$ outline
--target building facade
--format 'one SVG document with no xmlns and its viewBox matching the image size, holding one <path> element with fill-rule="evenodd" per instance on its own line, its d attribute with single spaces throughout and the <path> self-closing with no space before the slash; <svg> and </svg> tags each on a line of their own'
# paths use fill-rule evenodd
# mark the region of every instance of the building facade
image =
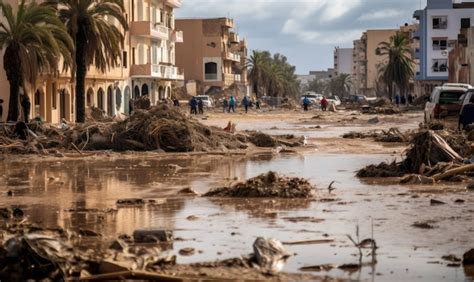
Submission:
<svg viewBox="0 0 474 282">
<path fill-rule="evenodd" d="M 178 29 L 183 31 L 186 36 L 186 44 L 178 45 L 176 51 L 177 57 L 176 62 L 177 66 L 186 70 L 185 77 L 185 81 L 196 81 L 200 87 L 200 94 L 209 93 L 213 91 L 222 91 L 234 87 L 239 89 L 247 94 L 249 89 L 247 78 L 247 72 L 244 67 L 247 59 L 247 45 L 245 40 L 241 40 L 236 32 L 233 31 L 234 25 L 234 20 L 227 18 L 214 18 L 210 19 L 180 19 L 176 20 L 176 25 Z"/>
<path fill-rule="evenodd" d="M 382 29 L 378 30 L 368 30 L 362 34 L 361 38 L 354 41 L 352 72 L 352 81 L 354 94 L 361 95 L 372 96 L 370 97 L 376 96 L 379 91 L 379 80 L 380 68 L 386 63 L 387 58 L 378 54 L 378 50 L 380 42 L 389 41 L 390 37 L 396 34 L 399 29 Z"/>
<path fill-rule="evenodd" d="M 129 27 L 129 31 L 125 33 L 125 42 L 120 66 L 103 73 L 91 67 L 88 71 L 86 79 L 85 97 L 86 111 L 92 107 L 98 107 L 110 116 L 129 113 L 129 100 L 139 96 L 148 95 L 153 105 L 159 100 L 170 96 L 172 91 L 172 84 L 184 79 L 183 73 L 175 65 L 175 56 L 176 44 L 183 42 L 183 33 L 175 29 L 174 21 L 174 9 L 181 7 L 181 0 L 124 0 L 125 14 Z M 75 100 L 74 83 L 71 78 L 71 73 L 62 73 L 56 77 L 48 74 L 42 75 L 34 86 L 28 85 L 24 89 L 30 97 L 32 106 L 31 117 L 41 116 L 48 122 L 57 123 L 64 119 L 68 121 L 75 121 Z M 0 73 L 0 97 L 5 100 L 3 121 L 8 110 L 9 86 L 3 67 Z M 104 18 L 112 24 L 116 24 L 114 19 Z M 11 1 L 14 5 L 18 1 Z"/>
<path fill-rule="evenodd" d="M 450 62 L 450 53 L 456 46 L 459 38 L 462 42 L 465 38 L 466 34 L 461 33 L 461 30 L 466 30 L 470 28 L 471 24 L 474 20 L 474 6 L 472 2 L 459 3 L 461 1 L 445 0 L 428 0 L 425 9 L 415 11 L 414 18 L 419 22 L 419 30 L 414 34 L 413 38 L 419 41 L 419 49 L 415 52 L 415 56 L 419 63 L 419 67 L 416 72 L 416 79 L 422 89 L 421 91 L 423 95 L 429 95 L 433 88 L 448 81 L 449 77 L 449 66 L 455 62 Z"/>
<path fill-rule="evenodd" d="M 341 74 L 352 74 L 353 66 L 353 57 L 354 49 L 352 48 L 343 48 L 335 47 L 334 52 L 334 75 L 337 76 Z"/>
</svg>

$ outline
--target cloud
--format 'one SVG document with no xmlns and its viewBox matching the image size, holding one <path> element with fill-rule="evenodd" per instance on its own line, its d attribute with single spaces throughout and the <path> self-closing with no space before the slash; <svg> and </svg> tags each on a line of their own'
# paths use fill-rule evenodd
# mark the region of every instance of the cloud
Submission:
<svg viewBox="0 0 474 282">
<path fill-rule="evenodd" d="M 247 39 L 249 49 L 268 50 L 274 53 L 279 52 L 286 55 L 291 63 L 296 65 L 298 72 L 304 73 L 309 70 L 326 68 L 333 65 L 333 58 L 332 54 L 334 46 L 351 47 L 353 40 L 360 38 L 363 31 L 370 29 L 394 28 L 413 21 L 413 11 L 420 8 L 419 1 L 406 0 L 266 0 L 183 0 L 182 7 L 176 11 L 177 18 L 188 17 L 196 18 L 215 17 L 230 17 L 235 19 L 236 29 L 240 36 Z M 422 0 L 422 7 L 426 6 L 426 0 Z"/>
<path fill-rule="evenodd" d="M 393 9 L 383 9 L 385 10 L 373 11 L 369 12 L 360 16 L 357 20 L 360 21 L 368 21 L 381 20 L 385 19 L 398 17 L 402 16 L 402 11 Z"/>
</svg>

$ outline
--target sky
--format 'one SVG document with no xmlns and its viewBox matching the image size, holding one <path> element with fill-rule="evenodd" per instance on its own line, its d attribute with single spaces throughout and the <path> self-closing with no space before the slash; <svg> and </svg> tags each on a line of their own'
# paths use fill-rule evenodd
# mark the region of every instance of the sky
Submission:
<svg viewBox="0 0 474 282">
<path fill-rule="evenodd" d="M 312 70 L 323 70 L 333 66 L 333 52 L 335 45 L 343 48 L 352 46 L 353 40 L 360 38 L 362 32 L 368 29 L 399 28 L 399 26 L 415 21 L 412 17 L 414 11 L 426 5 L 426 0 L 184 0 L 181 7 L 175 12 L 177 18 L 192 18 L 229 17 L 235 19 L 235 30 L 247 41 L 249 50 L 267 50 L 273 53 L 280 53 L 288 57 L 289 62 L 297 67 L 297 74 L 305 74 Z"/>
</svg>

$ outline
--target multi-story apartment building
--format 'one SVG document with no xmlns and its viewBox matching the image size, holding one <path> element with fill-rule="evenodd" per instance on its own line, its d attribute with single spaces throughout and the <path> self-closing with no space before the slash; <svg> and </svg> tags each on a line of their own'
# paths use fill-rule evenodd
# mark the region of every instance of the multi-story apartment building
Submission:
<svg viewBox="0 0 474 282">
<path fill-rule="evenodd" d="M 184 79 L 182 71 L 175 66 L 175 57 L 176 43 L 183 42 L 183 33 L 175 29 L 174 20 L 174 9 L 181 7 L 181 0 L 124 0 L 125 14 L 130 29 L 126 34 L 121 65 L 102 73 L 93 68 L 89 69 L 86 79 L 86 108 L 95 106 L 103 110 L 110 116 L 120 113 L 128 114 L 130 99 L 139 96 L 148 95 L 153 103 L 170 96 L 173 82 Z M 75 107 L 74 83 L 71 79 L 71 73 L 62 73 L 57 77 L 47 74 L 41 76 L 34 87 L 26 86 L 26 91 L 30 97 L 33 117 L 40 115 L 48 122 L 57 123 L 63 118 L 69 121 L 75 121 L 74 113 Z M 4 107 L 8 105 L 9 91 L 9 85 L 2 67 L 0 74 L 0 98 L 6 101 Z M 115 24 L 115 19 L 107 19 L 110 23 Z M 10 0 L 13 5 L 17 5 L 17 0 Z M 6 108 L 2 120 L 6 119 Z M 0 65 L 4 64 L 0 58 Z"/>
<path fill-rule="evenodd" d="M 176 19 L 176 27 L 184 32 L 186 39 L 186 44 L 178 45 L 176 51 L 177 57 L 176 62 L 177 66 L 186 70 L 185 77 L 185 81 L 196 81 L 204 93 L 214 89 L 217 90 L 225 90 L 232 86 L 237 86 L 243 93 L 247 94 L 249 89 L 247 79 L 246 71 L 244 67 L 247 59 L 247 48 L 246 41 L 240 39 L 238 34 L 233 31 L 234 25 L 234 20 L 227 18 L 213 18 L 209 19 Z"/>
<path fill-rule="evenodd" d="M 376 96 L 378 89 L 378 79 L 381 66 L 386 62 L 387 58 L 378 54 L 378 49 L 380 42 L 389 41 L 390 37 L 394 35 L 399 30 L 395 29 L 381 29 L 379 30 L 368 30 L 364 32 L 360 39 L 354 41 L 354 46 L 352 72 L 352 81 L 354 94 L 370 96 Z"/>
<path fill-rule="evenodd" d="M 334 52 L 334 71 L 335 69 L 334 75 L 337 76 L 341 74 L 352 74 L 353 64 L 353 52 L 354 54 L 353 48 L 343 48 L 335 47 Z"/>
<path fill-rule="evenodd" d="M 449 0 L 428 0 L 425 9 L 414 11 L 414 18 L 419 22 L 419 30 L 413 34 L 413 38 L 419 41 L 419 47 L 415 53 L 415 57 L 419 62 L 419 67 L 416 72 L 416 79 L 422 87 L 421 94 L 428 95 L 434 87 L 442 84 L 448 81 L 449 75 L 449 53 L 456 45 L 458 39 L 464 40 L 464 35 L 459 31 L 462 29 L 467 29 L 471 27 L 471 23 L 474 19 L 474 4 L 471 2 L 465 2 Z"/>
</svg>

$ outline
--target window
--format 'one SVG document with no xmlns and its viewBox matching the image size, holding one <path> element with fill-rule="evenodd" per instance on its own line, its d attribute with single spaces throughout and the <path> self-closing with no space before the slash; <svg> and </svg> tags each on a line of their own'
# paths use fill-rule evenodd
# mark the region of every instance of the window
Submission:
<svg viewBox="0 0 474 282">
<path fill-rule="evenodd" d="M 127 59 L 128 56 L 127 51 L 123 51 L 123 67 L 126 68 L 127 68 L 128 60 L 127 62 L 128 57 Z"/>
<path fill-rule="evenodd" d="M 447 72 L 447 63 L 448 63 L 447 59 L 434 59 L 433 62 L 433 72 Z"/>
<path fill-rule="evenodd" d="M 433 22 L 433 29 L 447 29 L 447 16 L 436 16 L 438 17 L 433 17 L 432 24 Z"/>
<path fill-rule="evenodd" d="M 434 38 L 432 41 L 433 50 L 446 50 L 447 48 L 447 38 Z"/>
<path fill-rule="evenodd" d="M 462 18 L 461 21 L 461 28 L 470 28 L 471 24 L 470 23 L 470 18 Z"/>
<path fill-rule="evenodd" d="M 217 80 L 217 63 L 213 62 L 210 62 L 205 64 L 205 79 L 208 80 Z"/>
</svg>

